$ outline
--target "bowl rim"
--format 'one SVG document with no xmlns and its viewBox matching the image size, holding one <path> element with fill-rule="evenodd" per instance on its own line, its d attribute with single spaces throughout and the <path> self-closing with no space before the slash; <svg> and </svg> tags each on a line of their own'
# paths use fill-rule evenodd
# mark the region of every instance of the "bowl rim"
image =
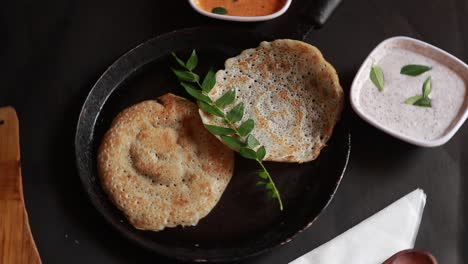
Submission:
<svg viewBox="0 0 468 264">
<path fill-rule="evenodd" d="M 253 22 L 270 20 L 278 17 L 284 14 L 289 8 L 291 4 L 292 0 L 286 0 L 282 8 L 277 11 L 276 12 L 269 15 L 261 16 L 236 16 L 222 15 L 213 13 L 206 11 L 199 7 L 196 3 L 197 0 L 188 0 L 188 1 L 193 9 L 200 14 L 208 17 L 216 19 L 229 21 L 246 22 Z"/>
<path fill-rule="evenodd" d="M 361 88 L 361 86 L 358 87 L 358 82 L 366 76 L 364 72 L 367 64 L 371 57 L 386 45 L 393 42 L 400 41 L 407 41 L 425 49 L 429 49 L 446 57 L 468 72 L 468 65 L 453 55 L 435 46 L 420 40 L 405 36 L 395 36 L 386 39 L 379 43 L 369 54 L 364 60 L 355 76 L 350 89 L 350 100 L 352 108 L 360 117 L 373 126 L 386 133 L 403 141 L 422 147 L 435 147 L 443 145 L 450 140 L 468 118 L 468 106 L 459 110 L 463 113 L 454 119 L 456 121 L 454 125 L 440 137 L 432 140 L 428 140 L 406 135 L 383 125 L 362 110 L 358 100 L 358 96 L 354 96 Z"/>
</svg>

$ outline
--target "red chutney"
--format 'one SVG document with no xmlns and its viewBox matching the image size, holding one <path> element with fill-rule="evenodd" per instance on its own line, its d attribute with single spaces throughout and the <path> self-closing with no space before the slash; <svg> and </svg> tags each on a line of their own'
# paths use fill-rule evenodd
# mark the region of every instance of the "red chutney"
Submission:
<svg viewBox="0 0 468 264">
<path fill-rule="evenodd" d="M 206 11 L 211 12 L 215 8 L 219 7 L 223 8 L 227 11 L 226 15 L 237 16 L 263 16 L 272 14 L 276 12 L 282 8 L 285 4 L 286 0 L 197 0 L 196 3 L 199 7 Z"/>
</svg>

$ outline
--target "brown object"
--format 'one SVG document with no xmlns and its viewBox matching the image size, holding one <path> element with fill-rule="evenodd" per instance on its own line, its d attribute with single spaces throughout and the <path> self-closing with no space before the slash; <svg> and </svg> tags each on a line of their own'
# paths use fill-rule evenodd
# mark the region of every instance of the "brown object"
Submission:
<svg viewBox="0 0 468 264">
<path fill-rule="evenodd" d="M 131 224 L 139 229 L 159 231 L 167 227 L 196 225 L 200 219 L 206 216 L 218 202 L 233 174 L 234 153 L 220 142 L 205 129 L 198 113 L 198 107 L 192 102 L 172 94 L 166 94 L 157 99 L 141 102 L 126 109 L 117 116 L 103 139 L 98 155 L 98 170 L 100 174 L 102 186 L 112 201 L 126 216 Z"/>
<path fill-rule="evenodd" d="M 420 250 L 410 249 L 408 250 L 404 250 L 397 253 L 384 262 L 383 264 L 436 264 L 438 263 L 434 256 L 428 252 Z"/>
<path fill-rule="evenodd" d="M 344 96 L 337 74 L 332 65 L 327 62 L 317 48 L 307 43 L 301 41 L 285 39 L 281 39 L 270 42 L 261 42 L 258 48 L 244 50 L 240 55 L 225 60 L 225 69 L 216 72 L 216 84 L 209 94 L 210 98 L 215 101 L 228 91 L 234 90 L 236 94 L 236 101 L 222 110 L 226 113 L 241 102 L 245 105 L 243 118 L 237 126 L 251 118 L 255 123 L 255 127 L 251 134 L 266 148 L 265 160 L 270 161 L 303 163 L 316 159 L 332 134 L 333 129 L 339 118 L 343 107 Z M 200 111 L 204 123 L 223 126 L 224 121 L 220 118 Z"/>
<path fill-rule="evenodd" d="M 0 263 L 9 264 L 32 264 L 41 263 L 40 257 L 32 236 L 24 203 L 23 195 L 21 169 L 20 162 L 19 135 L 19 129 L 17 116 L 15 110 L 11 107 L 0 108 Z"/>
</svg>

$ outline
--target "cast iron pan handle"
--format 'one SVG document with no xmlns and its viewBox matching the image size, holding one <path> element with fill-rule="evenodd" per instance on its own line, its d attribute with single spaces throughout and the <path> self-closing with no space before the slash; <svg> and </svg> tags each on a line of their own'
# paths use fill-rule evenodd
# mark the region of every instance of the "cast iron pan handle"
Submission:
<svg viewBox="0 0 468 264">
<path fill-rule="evenodd" d="M 303 40 L 309 31 L 314 28 L 321 28 L 327 20 L 338 6 L 342 0 L 292 0 L 289 10 L 283 15 L 276 19 L 256 25 L 254 30 L 262 34 L 271 38 L 289 38 Z"/>
<path fill-rule="evenodd" d="M 320 27 L 324 25 L 327 20 L 332 14 L 335 9 L 336 9 L 341 2 L 341 0 L 307 0 L 309 1 L 302 10 L 299 15 L 306 21 L 308 20 L 308 24 L 316 27 Z"/>
</svg>

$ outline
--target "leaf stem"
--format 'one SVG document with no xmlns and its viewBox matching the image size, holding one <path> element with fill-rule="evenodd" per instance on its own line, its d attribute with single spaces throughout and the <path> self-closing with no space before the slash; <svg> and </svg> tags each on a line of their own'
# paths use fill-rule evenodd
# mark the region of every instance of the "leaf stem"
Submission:
<svg viewBox="0 0 468 264">
<path fill-rule="evenodd" d="M 269 195 L 272 193 L 271 198 L 277 198 L 281 212 L 283 209 L 283 205 L 280 194 L 271 176 L 264 165 L 262 161 L 265 154 L 265 149 L 263 145 L 255 152 L 254 147 L 250 146 L 246 141 L 250 134 L 251 133 L 240 133 L 238 127 L 235 126 L 234 120 L 242 119 L 242 117 L 234 119 L 228 118 L 228 116 L 209 98 L 208 93 L 210 89 L 204 89 L 205 83 L 210 73 L 209 71 L 202 84 L 200 84 L 199 78 L 191 78 L 184 76 L 178 76 L 183 74 L 178 72 L 174 70 L 174 72 L 180 81 L 182 86 L 186 89 L 189 94 L 199 101 L 208 105 L 219 112 L 218 116 L 222 117 L 224 121 L 235 133 L 235 135 L 239 137 L 241 145 L 241 155 L 244 148 L 248 149 L 254 153 L 254 157 L 247 157 L 245 158 L 254 159 L 260 165 L 263 171 L 259 171 L 259 176 L 268 181 L 266 190 Z M 186 72 L 190 73 L 190 76 L 198 76 L 192 71 L 198 62 L 195 51 L 193 51 L 191 57 L 187 63 L 185 63 L 178 58 L 174 53 L 173 55 L 179 64 L 185 68 Z M 184 81 L 192 82 L 197 84 L 201 91 L 197 91 L 194 87 L 186 83 L 184 85 Z M 193 67 L 188 65 L 190 60 L 192 60 Z M 181 77 L 185 77 L 190 80 L 185 80 Z M 210 86 L 214 86 L 213 82 Z M 261 156 L 258 155 L 261 151 Z M 266 175 L 266 178 L 261 175 Z"/>
<path fill-rule="evenodd" d="M 269 182 L 272 183 L 273 189 L 273 190 L 278 201 L 281 212 L 283 209 L 283 205 L 281 197 L 279 192 L 271 176 L 265 167 L 262 161 L 261 160 L 257 160 L 257 161 L 264 171 L 268 177 Z"/>
<path fill-rule="evenodd" d="M 213 107 L 222 112 L 223 112 L 223 119 L 230 127 L 231 128 L 235 131 L 237 136 L 238 136 L 242 139 L 244 139 L 245 138 L 241 136 L 237 128 L 234 124 L 229 121 L 224 113 L 217 105 L 213 103 L 209 103 L 209 105 Z M 202 94 L 209 97 L 208 92 L 207 94 L 204 90 L 203 92 L 202 86 L 198 80 L 196 83 L 200 89 Z M 192 70 L 187 70 L 192 73 L 193 73 Z"/>
<path fill-rule="evenodd" d="M 261 167 L 264 172 L 266 173 L 268 180 L 272 185 L 275 196 L 278 201 L 281 212 L 283 209 L 283 205 L 281 197 L 279 192 L 270 174 L 266 168 L 261 160 L 256 159 L 256 160 Z M 236 126 L 231 122 L 227 119 L 225 114 L 223 114 L 223 120 L 224 120 L 226 124 L 228 124 L 230 128 L 234 130 L 237 136 L 238 136 L 244 141 L 245 139 L 248 135 L 246 137 L 242 137 L 239 132 Z M 210 103 L 211 106 L 216 108 L 222 112 L 221 109 L 214 104 Z M 201 92 L 205 95 L 208 96 L 208 94 L 204 92 Z M 248 147 L 249 148 L 253 150 L 252 148 Z"/>
</svg>

